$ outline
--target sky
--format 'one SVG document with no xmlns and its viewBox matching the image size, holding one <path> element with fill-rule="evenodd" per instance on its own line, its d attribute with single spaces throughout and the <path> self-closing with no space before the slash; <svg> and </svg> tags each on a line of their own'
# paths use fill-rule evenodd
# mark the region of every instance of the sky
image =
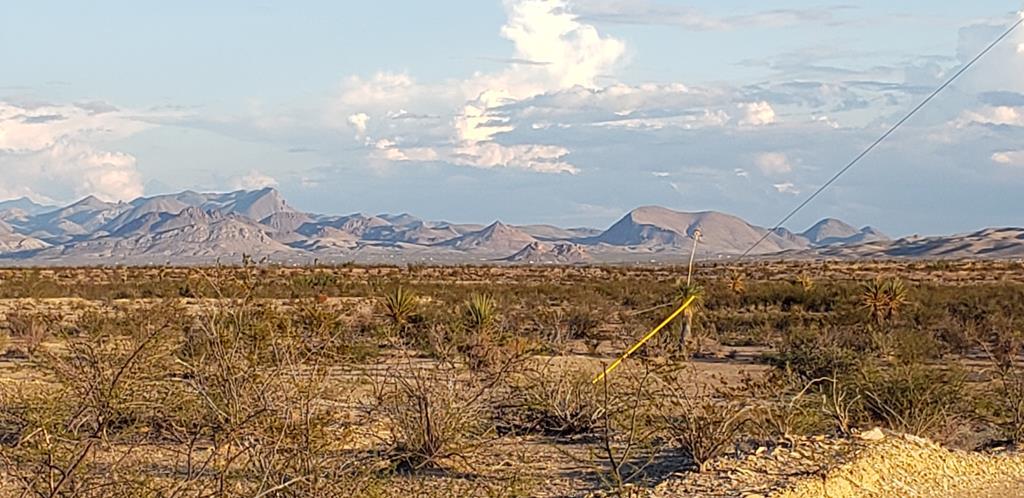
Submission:
<svg viewBox="0 0 1024 498">
<path fill-rule="evenodd" d="M 1022 1 L 863 1 L 852 4 L 816 1 L 534 0 L 383 0 L 372 2 L 229 0 L 99 0 L 91 2 L 40 0 L 5 4 L 0 21 L 0 199 L 27 196 L 41 203 L 65 203 L 89 195 L 115 201 L 181 190 L 220 191 L 276 186 L 296 208 L 322 213 L 409 212 L 425 218 L 465 222 L 547 223 L 604 228 L 637 206 L 660 205 L 683 211 L 722 210 L 763 226 L 771 226 L 1021 16 Z M 965 232 L 986 226 L 1024 226 L 1024 31 L 1023 27 L 787 225 L 798 232 L 825 216 L 899 235 Z"/>
</svg>

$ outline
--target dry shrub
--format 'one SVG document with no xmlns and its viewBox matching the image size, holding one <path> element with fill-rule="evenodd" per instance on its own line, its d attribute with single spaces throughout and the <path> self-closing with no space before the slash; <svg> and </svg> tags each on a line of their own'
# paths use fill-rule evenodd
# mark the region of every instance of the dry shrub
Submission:
<svg viewBox="0 0 1024 498">
<path fill-rule="evenodd" d="M 282 314 L 272 307 L 255 307 L 243 304 L 225 310 L 208 312 L 189 330 L 181 350 L 185 370 L 181 376 L 194 397 L 202 402 L 190 420 L 195 425 L 179 427 L 183 441 L 206 441 L 213 446 L 212 453 L 195 468 L 197 475 L 210 471 L 217 475 L 221 485 L 231 480 L 241 495 L 308 496 L 340 496 L 371 488 L 376 479 L 369 464 L 349 454 L 343 447 L 349 438 L 348 426 L 341 413 L 331 407 L 330 401 L 334 394 L 329 387 L 329 371 L 337 359 L 334 328 L 308 327 L 310 319 Z M 190 464 L 196 461 L 191 443 L 184 457 Z M 319 330 L 319 340 L 310 340 L 309 333 Z"/>
<path fill-rule="evenodd" d="M 77 336 L 67 338 L 65 348 L 46 353 L 38 359 L 38 366 L 51 374 L 53 381 L 47 388 L 15 392 L 13 399 L 5 400 L 2 410 L 5 422 L 15 421 L 13 447 L 4 454 L 4 464 L 25 493 L 46 496 L 99 496 L 105 494 L 113 496 L 136 491 L 149 479 L 135 472 L 126 472 L 123 477 L 113 478 L 110 460 L 121 471 L 120 463 L 162 422 L 166 408 L 174 397 L 175 386 L 164 382 L 171 361 L 173 348 L 167 327 L 154 326 L 132 331 L 130 335 L 116 336 L 101 330 L 81 330 Z M 95 457 L 99 453 L 103 453 L 109 462 Z M 39 398 L 40 392 L 46 392 L 46 399 Z"/>
<path fill-rule="evenodd" d="M 861 350 L 846 343 L 846 331 L 838 328 L 819 329 L 815 328 L 796 328 L 787 332 L 778 348 L 778 353 L 768 357 L 769 363 L 787 375 L 793 375 L 805 383 L 824 378 L 845 378 L 854 374 L 860 367 L 864 354 Z"/>
<path fill-rule="evenodd" d="M 1024 331 L 1011 319 L 989 319 L 990 326 L 985 329 L 988 333 L 975 339 L 995 366 L 993 378 L 994 382 L 990 394 L 995 404 L 993 411 L 997 423 L 1005 438 L 1019 445 L 1024 439 L 1024 369 L 1021 364 L 1021 353 L 1024 349 Z"/>
<path fill-rule="evenodd" d="M 821 393 L 821 386 L 830 379 L 816 379 L 806 383 L 792 376 L 776 375 L 745 377 L 741 385 L 745 395 L 754 400 L 749 418 L 762 435 L 771 439 L 776 439 L 791 446 L 795 445 L 798 436 L 821 432 L 827 429 L 829 419 L 823 408 Z"/>
<path fill-rule="evenodd" d="M 54 318 L 37 313 L 23 312 L 12 312 L 7 315 L 7 320 L 10 331 L 10 338 L 19 345 L 20 350 L 27 356 L 32 356 L 36 354 L 44 342 L 49 338 L 54 327 Z"/>
<path fill-rule="evenodd" d="M 298 302 L 292 313 L 277 318 L 280 322 L 279 333 L 288 333 L 305 355 L 303 360 L 307 362 L 318 359 L 333 362 L 353 361 L 362 363 L 379 355 L 379 346 L 372 336 L 363 333 L 356 327 L 350 326 L 345 320 L 340 310 L 333 306 L 327 305 L 314 299 Z"/>
<path fill-rule="evenodd" d="M 707 384 L 695 380 L 683 381 L 681 376 L 675 375 L 662 381 L 667 392 L 672 395 L 668 397 L 662 395 L 658 398 L 665 401 L 661 408 L 664 414 L 662 420 L 670 442 L 695 463 L 698 472 L 705 472 L 709 463 L 731 449 L 741 434 L 749 420 L 750 405 L 744 400 L 737 398 L 731 393 L 711 389 Z"/>
<path fill-rule="evenodd" d="M 488 397 L 494 385 L 493 381 L 485 383 L 450 366 L 436 366 L 429 368 L 409 367 L 398 371 L 390 371 L 376 387 L 373 411 L 381 413 L 385 418 L 388 434 L 387 451 L 396 462 L 412 470 L 441 466 L 453 459 L 466 460 L 494 433 Z"/>
<path fill-rule="evenodd" d="M 942 438 L 947 433 L 958 416 L 965 395 L 963 374 L 954 368 L 947 368 L 916 363 L 889 365 L 875 365 L 864 368 L 860 373 L 856 388 L 858 395 L 862 397 L 867 416 L 875 422 L 883 423 L 892 430 L 921 436 Z"/>
<path fill-rule="evenodd" d="M 379 481 L 372 464 L 344 450 L 348 435 L 344 414 L 331 407 L 334 394 L 327 381 L 334 356 L 328 352 L 330 341 L 320 341 L 307 335 L 319 329 L 268 308 L 257 308 L 245 299 L 222 309 L 205 311 L 184 331 L 175 308 L 159 307 L 132 314 L 85 320 L 66 340 L 66 347 L 48 354 L 32 367 L 54 378 L 50 388 L 11 392 L 6 388 L 0 398 L 0 427 L 11 449 L 2 452 L 5 469 L 25 493 L 41 496 L 348 496 L 371 491 Z M 172 473 L 154 472 L 153 461 L 135 457 L 156 450 Z"/>
<path fill-rule="evenodd" d="M 568 436 L 594 434 L 599 430 L 604 420 L 606 405 L 602 399 L 601 385 L 593 385 L 591 372 L 581 370 L 558 371 L 549 367 L 529 371 L 512 377 L 509 382 L 510 404 L 503 411 L 503 419 L 514 429 L 556 436 Z"/>
<path fill-rule="evenodd" d="M 586 345 L 590 354 L 596 353 L 597 348 L 600 343 L 600 337 L 598 333 L 598 328 L 601 322 L 597 317 L 596 313 L 590 310 L 574 310 L 568 314 L 565 320 L 565 326 L 569 339 L 574 340 L 582 340 Z"/>
<path fill-rule="evenodd" d="M 617 379 L 618 389 L 613 389 L 608 375 L 603 378 L 598 387 L 601 393 L 602 416 L 599 445 L 594 455 L 601 463 L 598 469 L 600 479 L 615 496 L 635 496 L 637 491 L 632 485 L 649 477 L 647 472 L 663 452 L 664 443 L 657 435 L 663 431 L 660 415 L 656 414 L 657 399 L 663 394 L 651 389 L 654 382 L 650 370 L 645 368 L 642 373 L 629 373 Z"/>
<path fill-rule="evenodd" d="M 564 354 L 570 350 L 569 332 L 565 324 L 565 314 L 559 308 L 539 308 L 530 318 L 532 322 L 531 326 L 536 331 L 536 335 L 539 340 L 551 354 L 558 355 Z"/>
</svg>

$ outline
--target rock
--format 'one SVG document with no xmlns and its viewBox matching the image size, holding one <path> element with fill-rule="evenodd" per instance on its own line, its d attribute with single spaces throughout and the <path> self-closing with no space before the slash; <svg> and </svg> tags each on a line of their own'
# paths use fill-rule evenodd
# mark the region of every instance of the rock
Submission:
<svg viewBox="0 0 1024 498">
<path fill-rule="evenodd" d="M 927 439 L 909 434 L 906 434 L 902 437 L 907 441 L 918 446 L 924 447 L 931 445 L 931 442 Z"/>
<path fill-rule="evenodd" d="M 877 427 L 868 431 L 858 434 L 858 438 L 864 441 L 880 441 L 885 439 L 885 435 L 880 428 Z"/>
</svg>

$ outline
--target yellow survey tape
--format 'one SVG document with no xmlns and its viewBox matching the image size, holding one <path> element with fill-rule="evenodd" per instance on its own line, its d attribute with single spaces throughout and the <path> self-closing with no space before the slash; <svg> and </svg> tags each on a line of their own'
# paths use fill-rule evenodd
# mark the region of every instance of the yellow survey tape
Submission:
<svg viewBox="0 0 1024 498">
<path fill-rule="evenodd" d="M 697 296 L 691 296 L 671 315 L 646 335 L 642 339 L 608 367 L 591 382 L 595 384 L 605 378 L 605 376 L 617 368 L 621 363 L 653 337 L 683 312 L 686 308 L 690 306 Z"/>
</svg>

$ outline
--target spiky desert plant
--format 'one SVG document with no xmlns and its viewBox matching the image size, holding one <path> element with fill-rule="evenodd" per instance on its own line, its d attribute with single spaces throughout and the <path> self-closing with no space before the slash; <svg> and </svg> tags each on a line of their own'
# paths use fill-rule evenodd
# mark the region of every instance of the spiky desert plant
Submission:
<svg viewBox="0 0 1024 498">
<path fill-rule="evenodd" d="M 400 286 L 393 289 L 380 298 L 379 301 L 385 311 L 385 316 L 392 326 L 400 330 L 404 330 L 418 311 L 419 305 L 419 300 L 418 295 Z"/>
<path fill-rule="evenodd" d="M 469 330 L 479 333 L 488 331 L 495 322 L 497 314 L 497 306 L 494 298 L 487 294 L 474 294 L 465 302 L 463 315 L 464 321 Z"/>
<path fill-rule="evenodd" d="M 744 274 L 737 270 L 732 270 L 729 274 L 727 282 L 730 290 L 737 295 L 741 295 L 745 293 L 747 289 L 746 284 L 746 278 Z"/>
<path fill-rule="evenodd" d="M 885 313 L 887 299 L 885 294 L 884 283 L 881 279 L 877 278 L 862 285 L 861 302 L 861 306 L 875 323 L 881 323 Z"/>
<path fill-rule="evenodd" d="M 815 285 L 815 281 L 813 277 L 809 274 L 805 272 L 801 272 L 797 277 L 797 281 L 800 285 L 805 293 L 809 292 L 813 289 Z"/>
<path fill-rule="evenodd" d="M 900 279 L 896 278 L 885 280 L 877 278 L 863 285 L 861 297 L 861 307 L 867 311 L 869 316 L 876 324 L 880 324 L 897 316 L 908 302 L 908 293 L 906 287 Z"/>
<path fill-rule="evenodd" d="M 888 298 L 886 309 L 886 318 L 891 319 L 899 315 L 903 307 L 909 303 L 908 291 L 902 280 L 898 278 L 894 278 L 885 283 L 885 291 Z"/>
</svg>

